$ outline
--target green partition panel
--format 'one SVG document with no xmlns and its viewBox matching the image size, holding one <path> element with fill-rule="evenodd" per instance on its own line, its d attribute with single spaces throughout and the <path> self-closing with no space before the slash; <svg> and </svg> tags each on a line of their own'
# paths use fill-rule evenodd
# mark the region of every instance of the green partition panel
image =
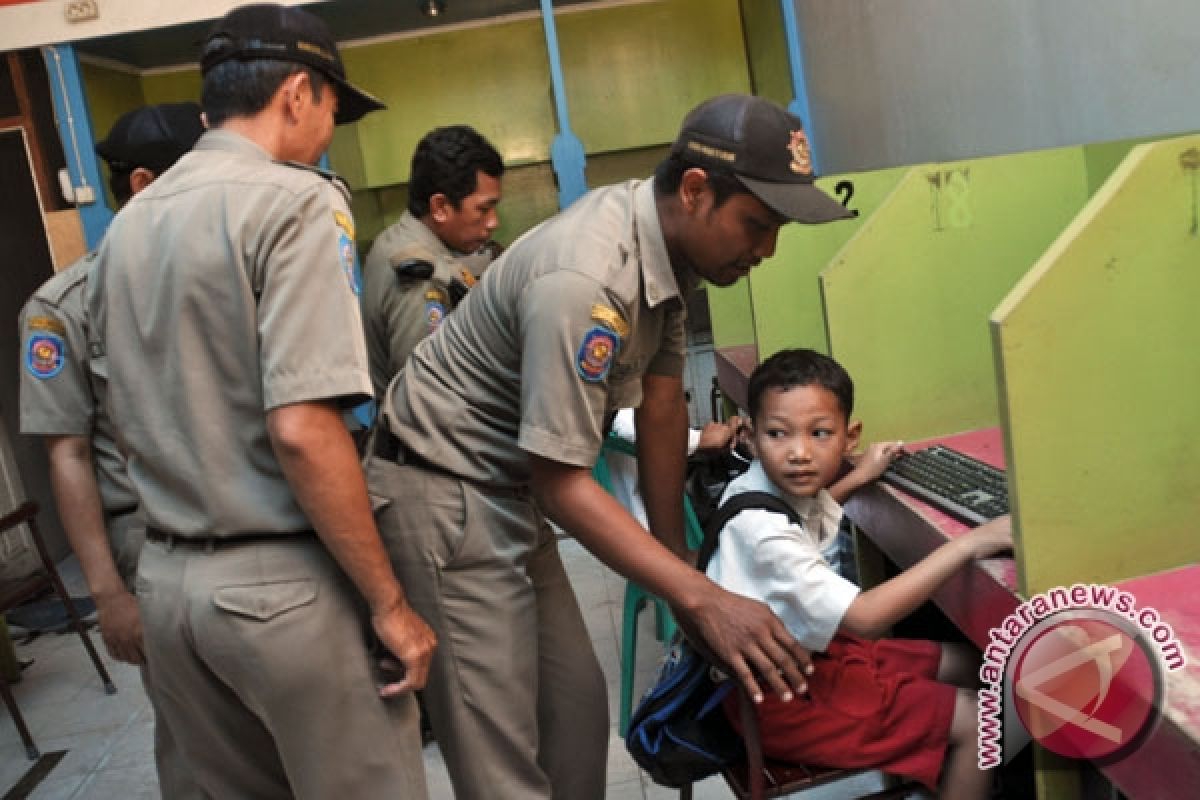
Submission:
<svg viewBox="0 0 1200 800">
<path fill-rule="evenodd" d="M 741 0 L 742 24 L 745 31 L 746 53 L 753 91 L 757 95 L 768 98 L 785 107 L 793 100 L 793 91 L 782 10 L 780 0 Z"/>
<path fill-rule="evenodd" d="M 1115 581 L 1200 560 L 1196 521 L 1200 516 L 1200 412 L 1200 316 L 1195 311 L 1200 285 L 1200 135 L 1137 146 L 1083 210 L 997 308 L 990 320 L 1002 390 L 1001 400 L 1015 506 L 1019 514 L 1018 546 L 1021 589 L 1028 594 L 1079 581 Z"/>
<path fill-rule="evenodd" d="M 722 288 L 710 285 L 706 287 L 706 293 L 712 326 L 714 347 L 718 349 L 755 343 L 754 312 L 750 294 L 749 279 L 743 278 L 731 286 Z"/>
<path fill-rule="evenodd" d="M 998 424 L 997 398 L 987 321 L 991 311 L 1083 205 L 1087 196 L 1086 168 L 1081 147 L 914 167 L 822 274 L 832 354 L 846 366 L 857 382 L 857 409 L 870 439 L 893 438 L 911 440 Z"/>
<path fill-rule="evenodd" d="M 752 272 L 749 279 L 754 318 L 754 332 L 760 358 L 765 358 L 779 350 L 790 347 L 806 347 L 829 353 L 824 307 L 818 276 L 834 256 L 858 231 L 897 185 L 905 173 L 903 168 L 884 170 L 823 178 L 817 184 L 832 195 L 848 199 L 849 207 L 860 213 L 856 219 L 817 225 L 788 224 L 781 229 L 775 255 Z M 834 192 L 839 183 L 844 188 L 839 192 Z"/>
</svg>

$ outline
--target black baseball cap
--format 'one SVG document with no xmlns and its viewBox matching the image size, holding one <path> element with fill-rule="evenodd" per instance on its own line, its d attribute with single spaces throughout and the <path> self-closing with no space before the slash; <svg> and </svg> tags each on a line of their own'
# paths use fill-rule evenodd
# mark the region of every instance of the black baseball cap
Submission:
<svg viewBox="0 0 1200 800">
<path fill-rule="evenodd" d="M 193 102 L 144 106 L 124 114 L 114 124 L 107 137 L 95 145 L 96 152 L 107 161 L 113 170 L 129 172 L 140 166 L 160 175 L 190 150 L 204 131 L 200 106 Z"/>
<path fill-rule="evenodd" d="M 709 99 L 691 111 L 684 120 L 680 133 L 672 145 L 671 153 L 699 166 L 722 167 L 731 170 L 739 181 L 764 204 L 789 219 L 804 223 L 821 223 L 854 217 L 854 213 L 816 187 L 809 144 L 800 119 L 769 100 L 746 94 L 726 94 Z"/>
<path fill-rule="evenodd" d="M 334 84 L 338 99 L 338 109 L 334 119 L 337 124 L 353 123 L 370 112 L 386 108 L 385 104 L 373 96 L 349 83 L 334 38 L 321 18 L 299 8 L 264 3 L 241 6 L 232 10 L 215 24 L 206 38 L 201 63 L 201 71 L 204 76 L 215 66 L 231 59 L 247 60 L 268 59 L 296 62 L 317 69 Z"/>
</svg>

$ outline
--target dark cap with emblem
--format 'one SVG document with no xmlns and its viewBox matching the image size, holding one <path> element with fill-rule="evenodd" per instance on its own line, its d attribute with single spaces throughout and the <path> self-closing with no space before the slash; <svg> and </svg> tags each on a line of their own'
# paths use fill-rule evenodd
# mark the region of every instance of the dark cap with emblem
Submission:
<svg viewBox="0 0 1200 800">
<path fill-rule="evenodd" d="M 768 207 L 792 220 L 804 223 L 821 223 L 854 217 L 853 213 L 814 185 L 815 178 L 809 144 L 800 119 L 769 100 L 745 94 L 726 94 L 707 100 L 688 114 L 670 151 L 699 166 L 720 167 L 730 170 L 747 189 Z"/>
<path fill-rule="evenodd" d="M 141 166 L 160 175 L 192 148 L 204 131 L 200 107 L 197 103 L 187 102 L 144 106 L 122 115 L 114 124 L 107 137 L 95 145 L 96 152 L 105 159 L 114 171 L 129 172 Z"/>
<path fill-rule="evenodd" d="M 232 59 L 244 60 L 269 59 L 299 63 L 317 69 L 334 84 L 338 99 L 338 108 L 335 118 L 337 124 L 354 122 L 366 114 L 386 107 L 380 100 L 349 83 L 334 38 L 325 23 L 313 14 L 298 8 L 265 3 L 248 5 L 233 9 L 215 24 L 206 38 L 202 52 L 201 71 L 205 76 L 213 67 Z"/>
</svg>

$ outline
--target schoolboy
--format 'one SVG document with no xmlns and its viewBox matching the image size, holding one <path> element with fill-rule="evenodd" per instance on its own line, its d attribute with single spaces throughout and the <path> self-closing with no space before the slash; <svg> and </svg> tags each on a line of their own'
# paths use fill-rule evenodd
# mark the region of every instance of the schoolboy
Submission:
<svg viewBox="0 0 1200 800">
<path fill-rule="evenodd" d="M 861 435 L 861 422 L 852 422 L 853 384 L 845 370 L 833 360 L 812 350 L 784 350 L 763 362 L 750 377 L 748 400 L 757 458 L 748 471 L 730 484 L 723 499 L 744 491 L 768 491 L 790 502 L 806 523 L 791 525 L 783 514 L 753 508 L 737 515 L 723 528 L 719 547 L 706 572 L 715 582 L 732 591 L 767 602 L 794 636 L 813 652 L 815 670 L 806 695 L 785 704 L 769 694 L 757 710 L 765 755 L 782 760 L 844 768 L 876 768 L 911 779 L 956 798 L 986 797 L 991 777 L 977 768 L 975 696 L 972 687 L 975 657 L 965 648 L 928 641 L 878 639 L 891 626 L 923 604 L 943 582 L 973 559 L 988 557 L 1012 546 L 1010 518 L 997 519 L 945 544 L 906 572 L 866 592 L 837 575 L 822 558 L 822 549 L 836 533 L 841 510 L 827 490 Z M 729 708 L 731 721 L 738 725 L 736 708 Z"/>
</svg>

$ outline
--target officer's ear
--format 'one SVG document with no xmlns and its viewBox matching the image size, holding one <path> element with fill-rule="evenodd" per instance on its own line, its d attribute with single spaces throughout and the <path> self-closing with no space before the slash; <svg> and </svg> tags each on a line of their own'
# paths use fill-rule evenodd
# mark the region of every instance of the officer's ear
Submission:
<svg viewBox="0 0 1200 800">
<path fill-rule="evenodd" d="M 149 169 L 144 167 L 136 167 L 130 174 L 129 180 L 130 184 L 131 195 L 136 195 L 150 185 L 157 177 L 156 173 Z"/>
<path fill-rule="evenodd" d="M 455 205 L 446 194 L 438 192 L 432 195 L 429 200 L 430 215 L 435 222 L 444 223 L 449 220 L 452 212 L 457 211 L 457 207 Z"/>
</svg>

